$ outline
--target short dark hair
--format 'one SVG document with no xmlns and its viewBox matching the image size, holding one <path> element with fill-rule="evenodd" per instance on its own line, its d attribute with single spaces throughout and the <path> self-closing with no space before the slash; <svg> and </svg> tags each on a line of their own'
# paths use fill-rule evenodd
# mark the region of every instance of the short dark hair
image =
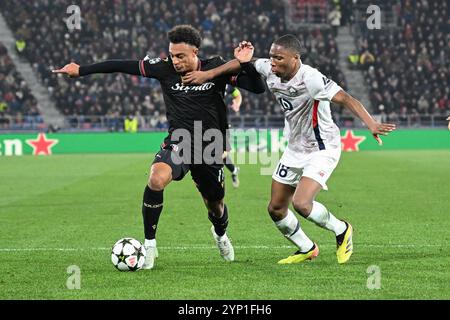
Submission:
<svg viewBox="0 0 450 320">
<path fill-rule="evenodd" d="M 273 44 L 274 44 L 284 47 L 284 48 L 292 51 L 300 55 L 304 54 L 304 47 L 302 43 L 295 35 L 291 34 L 287 34 L 280 37 L 273 42 Z"/>
<path fill-rule="evenodd" d="M 202 40 L 201 36 L 199 31 L 190 25 L 179 25 L 172 28 L 168 33 L 168 38 L 170 42 L 176 44 L 181 43 L 185 43 L 197 47 L 195 48 L 200 48 Z"/>
</svg>

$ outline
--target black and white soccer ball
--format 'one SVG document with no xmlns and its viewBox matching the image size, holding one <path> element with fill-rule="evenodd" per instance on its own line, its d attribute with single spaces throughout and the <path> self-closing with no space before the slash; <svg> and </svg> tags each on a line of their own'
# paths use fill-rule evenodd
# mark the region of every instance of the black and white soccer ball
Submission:
<svg viewBox="0 0 450 320">
<path fill-rule="evenodd" d="M 145 261 L 145 257 L 146 253 L 145 247 L 141 243 L 141 242 L 133 238 L 122 238 L 115 243 L 112 248 L 111 256 L 111 260 L 113 264 L 118 270 L 123 271 L 136 271 L 142 268 Z"/>
</svg>

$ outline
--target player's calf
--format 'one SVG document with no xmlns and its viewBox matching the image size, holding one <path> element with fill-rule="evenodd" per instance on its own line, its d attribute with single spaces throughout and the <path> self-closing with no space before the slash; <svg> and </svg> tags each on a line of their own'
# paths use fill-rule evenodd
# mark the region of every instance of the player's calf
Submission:
<svg viewBox="0 0 450 320">
<path fill-rule="evenodd" d="M 221 201 L 222 202 L 214 205 L 208 205 L 209 212 L 208 213 L 208 217 L 212 224 L 213 224 L 215 232 L 218 236 L 223 236 L 226 232 L 226 230 L 228 226 L 228 210 L 226 205 Z"/>
<path fill-rule="evenodd" d="M 318 202 L 313 201 L 312 209 L 308 215 L 307 219 L 313 222 L 320 227 L 330 231 L 334 232 L 336 236 L 340 235 L 347 229 L 346 224 L 342 221 L 336 218 L 325 206 Z"/>
<path fill-rule="evenodd" d="M 147 185 L 144 191 L 142 210 L 144 229 L 145 238 L 144 245 L 147 253 L 145 262 L 143 268 L 146 269 L 152 269 L 154 265 L 154 261 L 158 254 L 156 247 L 156 241 L 155 239 L 157 227 L 159 220 L 163 207 L 163 191 L 158 191 L 152 190 Z"/>
<path fill-rule="evenodd" d="M 313 248 L 314 244 L 309 237 L 305 234 L 300 225 L 300 223 L 295 215 L 291 210 L 287 209 L 287 213 L 283 219 L 276 221 L 274 221 L 277 228 L 284 236 L 296 246 L 297 246 L 300 252 L 308 252 Z"/>
</svg>

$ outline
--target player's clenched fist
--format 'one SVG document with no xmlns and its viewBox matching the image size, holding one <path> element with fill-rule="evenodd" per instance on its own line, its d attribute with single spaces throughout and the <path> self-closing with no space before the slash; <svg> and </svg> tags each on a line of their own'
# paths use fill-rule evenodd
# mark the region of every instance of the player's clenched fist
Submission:
<svg viewBox="0 0 450 320">
<path fill-rule="evenodd" d="M 66 74 L 70 77 L 78 77 L 79 75 L 79 70 L 80 66 L 78 64 L 74 63 L 72 63 L 65 65 L 63 68 L 55 70 L 52 70 L 53 73 L 59 73 Z"/>
</svg>

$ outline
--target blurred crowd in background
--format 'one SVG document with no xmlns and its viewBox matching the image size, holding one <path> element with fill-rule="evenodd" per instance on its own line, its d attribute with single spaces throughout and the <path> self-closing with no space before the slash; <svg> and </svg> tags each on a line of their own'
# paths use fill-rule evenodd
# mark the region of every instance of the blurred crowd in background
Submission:
<svg viewBox="0 0 450 320">
<path fill-rule="evenodd" d="M 16 120 L 22 127 L 26 127 L 36 121 L 39 123 L 43 123 L 43 119 L 40 115 L 37 105 L 37 101 L 31 93 L 29 88 L 26 82 L 17 71 L 14 64 L 11 59 L 4 44 L 0 42 L 0 128 L 8 124 L 8 116 L 14 116 Z"/>
<path fill-rule="evenodd" d="M 407 115 L 446 115 L 450 114 L 449 85 L 450 28 L 449 7 L 448 1 L 430 1 L 424 0 L 418 1 L 402 0 L 397 12 L 399 24 L 399 29 L 391 30 L 369 30 L 364 27 L 360 27 L 361 33 L 357 38 L 359 65 L 364 71 L 367 85 L 370 89 L 370 99 L 374 113 L 380 114 L 394 121 Z"/>
</svg>

